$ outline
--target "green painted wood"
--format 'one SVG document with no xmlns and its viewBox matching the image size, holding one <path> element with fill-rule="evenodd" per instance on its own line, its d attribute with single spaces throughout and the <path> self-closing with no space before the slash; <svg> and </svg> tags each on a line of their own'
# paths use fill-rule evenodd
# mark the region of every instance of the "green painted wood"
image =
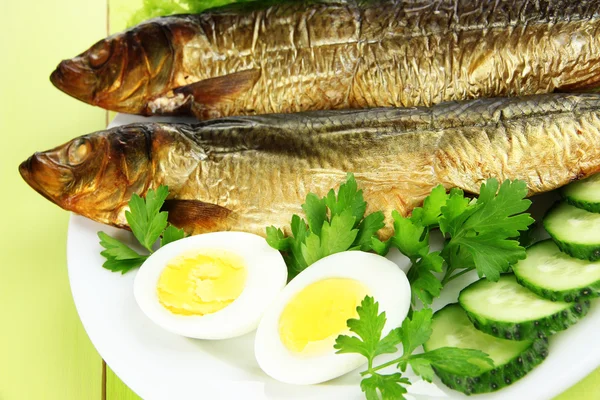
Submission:
<svg viewBox="0 0 600 400">
<path fill-rule="evenodd" d="M 118 32 L 126 28 L 127 21 L 132 13 L 142 5 L 142 0 L 108 0 L 108 8 L 109 12 L 108 17 L 109 24 L 108 24 L 110 33 Z M 107 365 L 106 369 L 105 386 L 106 400 L 138 400 L 140 399 L 128 386 L 124 384 L 116 374 Z M 110 118 L 115 117 L 112 112 Z"/>
<path fill-rule="evenodd" d="M 575 385 L 555 398 L 554 400 L 597 400 L 600 396 L 600 367 L 590 374 Z M 568 366 L 564 367 L 568 369 Z"/>
<path fill-rule="evenodd" d="M 69 215 L 37 194 L 23 182 L 17 171 L 18 164 L 35 151 L 50 148 L 80 134 L 102 128 L 105 118 L 103 111 L 85 105 L 61 93 L 50 84 L 48 76 L 61 59 L 76 54 L 105 33 L 105 2 L 96 0 L 63 0 L 59 1 L 0 1 L 0 13 L 3 17 L 0 44 L 0 130 L 3 140 L 0 159 L 1 205 L 2 217 L 0 265 L 0 400 L 40 399 L 51 400 L 101 399 L 101 360 L 88 338 L 76 313 L 69 287 L 66 262 L 66 230 Z"/>
<path fill-rule="evenodd" d="M 140 397 L 138 396 L 122 382 L 116 374 L 107 366 L 106 373 L 106 400 L 140 400 Z"/>
</svg>

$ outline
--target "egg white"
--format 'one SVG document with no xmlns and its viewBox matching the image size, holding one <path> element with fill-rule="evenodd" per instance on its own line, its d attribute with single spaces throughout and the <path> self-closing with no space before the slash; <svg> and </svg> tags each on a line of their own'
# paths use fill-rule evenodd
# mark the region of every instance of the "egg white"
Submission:
<svg viewBox="0 0 600 400">
<path fill-rule="evenodd" d="M 336 354 L 333 345 L 330 352 L 312 357 L 297 355 L 287 349 L 280 339 L 278 326 L 281 315 L 288 302 L 305 287 L 315 282 L 330 278 L 346 278 L 358 280 L 367 288 L 368 292 L 379 304 L 379 312 L 386 312 L 387 321 L 383 330 L 383 335 L 387 334 L 390 330 L 399 326 L 407 315 L 411 299 L 410 286 L 405 274 L 396 264 L 383 257 L 374 254 L 357 251 L 347 251 L 326 257 L 316 262 L 293 279 L 279 294 L 265 313 L 257 330 L 255 342 L 255 356 L 262 370 L 277 381 L 293 384 L 316 384 L 335 378 L 351 371 L 364 364 L 367 360 L 360 354 Z"/>
<path fill-rule="evenodd" d="M 255 330 L 265 310 L 284 286 L 287 280 L 287 268 L 280 253 L 268 245 L 264 238 L 253 234 L 240 232 L 217 232 L 188 237 L 171 243 L 159 249 L 146 260 L 138 272 L 134 284 L 134 296 L 140 308 L 153 322 L 170 332 L 187 337 L 202 339 L 225 339 L 243 335 Z M 184 253 L 203 249 L 227 251 L 238 255 L 244 260 L 247 273 L 245 286 L 239 297 L 226 307 L 214 313 L 201 316 L 190 316 L 174 314 L 160 304 L 157 291 L 159 277 L 169 261 Z"/>
</svg>

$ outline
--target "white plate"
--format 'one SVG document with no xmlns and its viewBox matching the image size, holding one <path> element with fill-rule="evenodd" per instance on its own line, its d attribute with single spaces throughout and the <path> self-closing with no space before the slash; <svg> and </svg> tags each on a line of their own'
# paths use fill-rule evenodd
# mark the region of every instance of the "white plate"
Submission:
<svg viewBox="0 0 600 400">
<path fill-rule="evenodd" d="M 155 325 L 141 312 L 133 297 L 134 271 L 124 275 L 110 272 L 102 268 L 101 248 L 96 233 L 101 230 L 127 241 L 133 237 L 128 233 L 96 223 L 74 214 L 69 223 L 67 254 L 70 282 L 75 304 L 87 333 L 100 354 L 117 375 L 136 393 L 146 400 L 163 399 L 315 399 L 330 400 L 341 399 L 364 399 L 359 387 L 359 376 L 357 371 L 332 381 L 315 386 L 297 386 L 278 383 L 264 374 L 257 365 L 253 353 L 253 334 L 234 339 L 219 341 L 204 341 L 183 338 L 167 332 Z M 597 341 L 600 324 L 600 309 L 595 301 L 587 317 L 571 328 L 551 338 L 549 355 L 543 363 L 519 381 L 496 393 L 469 397 L 483 400 L 541 400 L 550 399 L 576 383 L 600 365 L 600 346 Z M 432 384 L 419 380 L 409 371 L 407 375 L 413 383 L 408 389 L 413 399 L 464 399 L 468 397 L 448 389 L 437 380 Z M 442 297 L 434 303 L 434 310 L 456 300 L 459 290 L 477 277 L 472 274 L 453 281 L 444 289 Z M 152 119 L 119 115 L 112 124 L 119 124 Z M 553 201 L 552 195 L 537 200 L 535 206 L 541 210 Z M 406 259 L 397 253 L 389 256 L 402 267 L 407 267 Z"/>
</svg>

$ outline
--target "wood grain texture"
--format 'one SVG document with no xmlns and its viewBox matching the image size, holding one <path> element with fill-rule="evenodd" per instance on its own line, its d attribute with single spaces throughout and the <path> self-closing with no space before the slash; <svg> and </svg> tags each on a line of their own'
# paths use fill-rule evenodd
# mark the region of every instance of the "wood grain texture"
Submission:
<svg viewBox="0 0 600 400">
<path fill-rule="evenodd" d="M 129 18 L 142 4 L 142 0 L 108 0 L 108 29 L 110 33 L 117 32 L 124 29 Z M 105 368 L 104 390 L 105 398 L 101 400 L 136 400 L 141 399 L 128 386 L 124 384 L 116 374 L 107 365 Z M 115 113 L 109 112 L 109 118 L 113 120 Z"/>
<path fill-rule="evenodd" d="M 0 6 L 3 23 L 0 29 L 0 51 L 3 56 L 0 66 L 0 128 L 5 142 L 2 147 L 0 177 L 3 187 L 0 199 L 3 211 L 0 241 L 3 245 L 0 254 L 0 319 L 2 327 L 0 345 L 0 400 L 38 399 L 53 400 L 100 399 L 101 387 L 100 374 L 101 360 L 86 334 L 77 315 L 69 287 L 65 252 L 68 214 L 51 205 L 23 183 L 17 171 L 18 164 L 33 152 L 65 141 L 85 131 L 103 128 L 104 112 L 77 102 L 56 90 L 48 81 L 48 75 L 62 58 L 80 51 L 104 33 L 105 3 L 97 0 L 63 0 L 56 2 L 33 2 L 1 1 Z"/>
<path fill-rule="evenodd" d="M 594 371 L 575 385 L 558 396 L 553 400 L 597 400 L 600 396 L 600 367 Z"/>
<path fill-rule="evenodd" d="M 106 400 L 139 400 L 140 398 L 120 380 L 118 376 L 107 366 L 106 373 Z"/>
</svg>

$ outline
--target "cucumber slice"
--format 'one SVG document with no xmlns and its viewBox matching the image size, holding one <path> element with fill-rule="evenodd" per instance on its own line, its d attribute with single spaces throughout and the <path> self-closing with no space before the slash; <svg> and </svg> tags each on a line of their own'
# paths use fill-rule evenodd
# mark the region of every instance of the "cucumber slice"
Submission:
<svg viewBox="0 0 600 400">
<path fill-rule="evenodd" d="M 590 298 L 600 297 L 600 261 L 592 262 L 571 257 L 561 251 L 552 240 L 545 240 L 527 248 L 527 258 L 518 262 L 512 268 L 518 282 L 540 296 L 553 301 L 575 302 Z"/>
<path fill-rule="evenodd" d="M 544 227 L 561 250 L 576 258 L 594 261 L 600 258 L 600 214 L 592 213 L 563 202 L 558 204 L 549 211 L 543 221 Z"/>
<path fill-rule="evenodd" d="M 515 340 L 523 340 L 539 338 L 543 338 L 565 329 L 575 323 L 587 313 L 590 304 L 588 300 L 576 303 L 554 302 L 543 298 L 517 283 L 514 275 L 510 274 L 501 276 L 498 282 L 491 282 L 485 279 L 481 279 L 462 290 L 459 296 L 459 303 L 465 310 L 469 318 L 477 329 L 497 337 Z"/>
<path fill-rule="evenodd" d="M 424 345 L 425 352 L 442 347 L 454 347 L 480 350 L 488 354 L 494 363 L 494 368 L 482 363 L 484 371 L 477 376 L 467 376 L 454 374 L 439 368 L 433 368 L 444 384 L 451 388 L 467 394 L 484 393 L 498 390 L 521 378 L 536 366 L 547 356 L 548 348 L 547 338 L 523 341 L 507 340 L 498 338 L 481 332 L 474 328 L 463 309 L 457 303 L 448 305 L 434 314 L 432 325 L 432 334 L 430 338 Z"/>
<path fill-rule="evenodd" d="M 579 208 L 581 208 L 594 213 L 600 213 L 600 173 L 586 179 L 574 182 L 563 188 L 562 192 L 567 202 Z"/>
</svg>

